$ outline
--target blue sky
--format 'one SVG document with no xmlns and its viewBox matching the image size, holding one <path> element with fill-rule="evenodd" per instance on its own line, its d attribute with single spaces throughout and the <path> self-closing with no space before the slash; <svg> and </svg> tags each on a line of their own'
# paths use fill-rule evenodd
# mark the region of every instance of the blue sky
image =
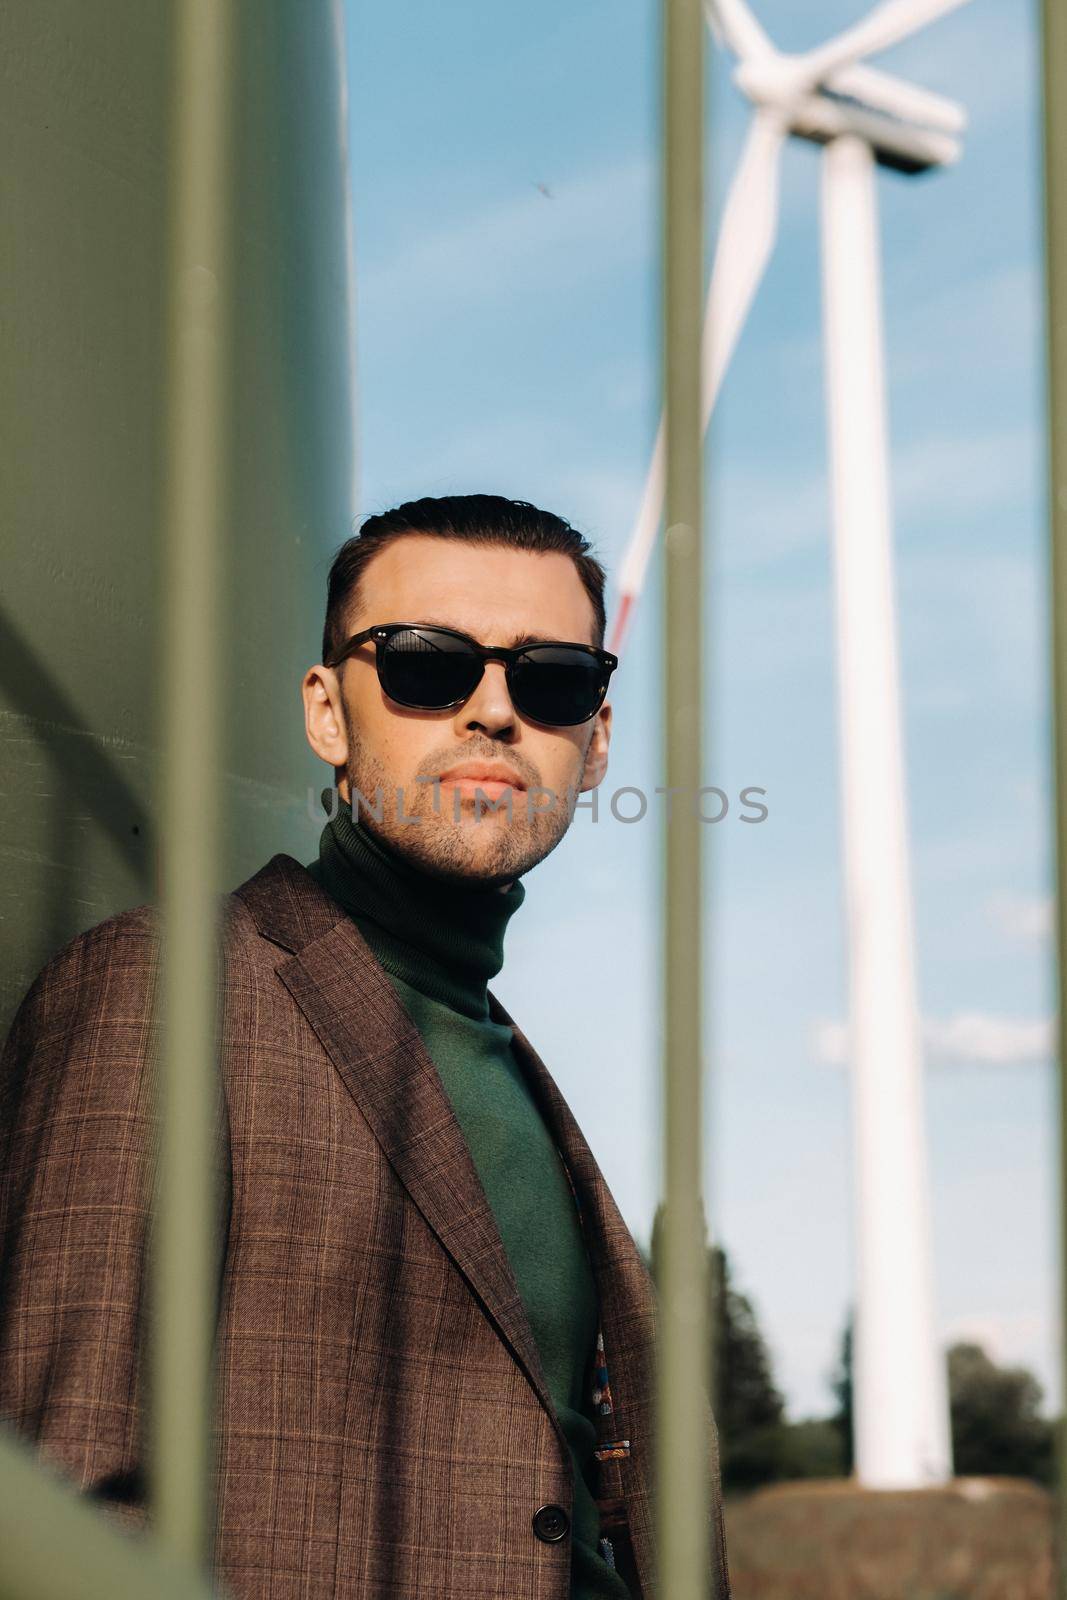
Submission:
<svg viewBox="0 0 1067 1600">
<path fill-rule="evenodd" d="M 1051 986 L 1037 38 L 1034 8 L 1005 0 L 976 0 L 880 59 L 879 64 L 963 101 L 971 118 L 961 165 L 918 180 L 879 179 L 902 667 L 920 990 L 927 1037 L 927 1096 L 940 1336 L 978 1335 L 997 1358 L 1029 1363 L 1055 1395 Z M 613 572 L 636 511 L 658 415 L 658 9 L 648 0 L 543 0 L 539 7 L 346 1 L 355 240 L 361 515 L 418 495 L 483 491 L 529 499 L 573 520 Z M 763 785 L 770 816 L 755 828 L 730 815 L 708 831 L 707 1186 L 711 1219 L 760 1315 L 793 1413 L 823 1412 L 853 1275 L 848 1076 L 837 1043 L 846 995 L 818 238 L 818 152 L 796 144 L 785 154 L 780 242 L 723 389 L 708 448 L 707 779 L 730 793 Z M 580 814 L 560 848 L 530 876 L 496 990 L 542 1054 L 582 1124 L 633 1232 L 647 1239 L 659 1184 L 658 825 L 616 822 L 606 802 L 616 787 L 660 783 L 659 564 L 614 685 L 615 733 L 599 822 Z M 709 35 L 709 252 L 748 114 Z M 817 43 L 863 14 L 853 0 L 761 0 L 756 12 L 777 44 L 793 50 Z"/>
</svg>

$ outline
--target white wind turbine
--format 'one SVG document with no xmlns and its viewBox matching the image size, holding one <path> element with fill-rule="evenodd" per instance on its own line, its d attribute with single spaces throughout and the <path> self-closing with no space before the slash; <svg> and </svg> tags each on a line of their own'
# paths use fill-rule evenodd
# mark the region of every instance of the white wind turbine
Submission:
<svg viewBox="0 0 1067 1600">
<path fill-rule="evenodd" d="M 874 165 L 914 175 L 958 160 L 965 117 L 962 107 L 860 63 L 960 5 L 966 0 L 886 0 L 856 25 L 811 52 L 788 56 L 775 49 L 743 0 L 705 0 L 711 26 L 739 59 L 733 79 L 755 106 L 748 138 L 725 205 L 706 307 L 703 345 L 705 430 L 733 351 L 774 245 L 777 228 L 780 154 L 793 135 L 823 144 L 822 220 L 825 341 L 832 488 L 842 802 L 847 900 L 858 1256 L 853 1366 L 856 1470 L 860 1482 L 871 1488 L 905 1488 L 944 1482 L 952 1469 L 945 1371 L 935 1332 L 928 1190 L 896 639 L 881 304 Z M 662 516 L 664 492 L 664 425 L 661 421 L 637 521 L 620 570 L 620 600 L 610 648 L 618 652 L 643 583 Z"/>
</svg>

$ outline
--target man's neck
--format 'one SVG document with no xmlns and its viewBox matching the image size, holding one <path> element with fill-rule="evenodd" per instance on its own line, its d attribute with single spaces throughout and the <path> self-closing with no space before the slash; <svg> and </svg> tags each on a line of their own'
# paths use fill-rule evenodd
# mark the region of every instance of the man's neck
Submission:
<svg viewBox="0 0 1067 1600">
<path fill-rule="evenodd" d="M 473 1017 L 488 1015 L 488 985 L 503 965 L 503 940 L 509 920 L 525 899 L 525 887 L 519 879 L 499 886 L 439 878 L 416 867 L 372 833 L 342 797 L 320 837 L 319 858 L 307 868 L 327 892 L 351 914 L 388 969 L 416 988 Z"/>
</svg>

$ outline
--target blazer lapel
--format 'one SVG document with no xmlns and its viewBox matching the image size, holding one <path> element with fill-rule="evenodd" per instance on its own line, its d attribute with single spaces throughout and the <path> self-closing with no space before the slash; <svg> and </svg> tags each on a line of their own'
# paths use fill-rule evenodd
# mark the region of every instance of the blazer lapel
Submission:
<svg viewBox="0 0 1067 1600">
<path fill-rule="evenodd" d="M 575 1190 L 599 1301 L 601 1352 L 597 1389 L 602 1398 L 595 1412 L 604 1494 L 601 1511 L 625 1498 L 626 1516 L 644 1594 L 654 1595 L 655 1530 L 652 1479 L 654 1442 L 656 1295 L 653 1281 L 596 1160 L 568 1104 L 533 1046 L 496 998 L 489 995 L 493 1019 L 513 1027 L 513 1045 L 547 1125 L 552 1131 Z M 717 1455 L 713 1451 L 713 1470 L 717 1470 Z M 622 1474 L 622 1461 L 627 1461 L 625 1480 Z"/>
<path fill-rule="evenodd" d="M 521 1029 L 494 996 L 490 995 L 490 1010 L 494 1020 L 513 1028 L 513 1046 L 544 1120 L 554 1138 L 574 1188 L 598 1295 L 605 1364 L 610 1376 L 613 1353 L 620 1357 L 638 1341 L 653 1345 L 654 1293 L 651 1277 L 627 1227 L 579 1125 L 549 1071 Z M 626 1394 L 610 1392 L 610 1409 L 598 1411 L 598 1443 L 602 1448 L 617 1444 L 629 1455 L 629 1411 Z"/>
<path fill-rule="evenodd" d="M 251 911 L 261 933 L 291 953 L 276 970 L 315 1032 L 410 1197 L 476 1295 L 537 1394 L 569 1460 L 569 1446 L 556 1415 L 539 1353 L 498 1228 L 446 1090 L 416 1027 L 353 920 L 320 887 L 300 863 L 280 853 L 235 892 Z"/>
</svg>

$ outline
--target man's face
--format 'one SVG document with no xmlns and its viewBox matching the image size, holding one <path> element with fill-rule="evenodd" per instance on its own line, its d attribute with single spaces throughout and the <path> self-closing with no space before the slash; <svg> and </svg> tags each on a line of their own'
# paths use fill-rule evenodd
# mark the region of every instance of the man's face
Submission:
<svg viewBox="0 0 1067 1600">
<path fill-rule="evenodd" d="M 442 876 L 505 885 L 550 853 L 569 826 L 579 794 L 598 785 L 606 770 L 612 708 L 606 702 L 589 722 L 571 727 L 550 727 L 524 718 L 510 702 L 503 662 L 489 661 L 473 694 L 459 707 L 442 711 L 414 710 L 389 701 L 377 678 L 374 644 L 368 641 L 336 669 L 313 666 L 302 681 L 307 733 L 313 751 L 337 770 L 337 787 L 368 829 L 421 868 Z M 388 622 L 430 623 L 453 628 L 486 645 L 508 645 L 520 638 L 595 643 L 593 610 L 572 558 L 560 552 L 534 552 L 420 535 L 401 536 L 374 557 L 363 573 L 359 604 L 346 619 L 345 636 Z M 481 779 L 482 798 L 475 795 L 477 780 L 448 780 L 449 769 L 479 760 L 507 766 L 518 781 L 510 796 L 500 786 Z M 371 813 L 380 787 L 384 804 L 381 822 Z"/>
</svg>

